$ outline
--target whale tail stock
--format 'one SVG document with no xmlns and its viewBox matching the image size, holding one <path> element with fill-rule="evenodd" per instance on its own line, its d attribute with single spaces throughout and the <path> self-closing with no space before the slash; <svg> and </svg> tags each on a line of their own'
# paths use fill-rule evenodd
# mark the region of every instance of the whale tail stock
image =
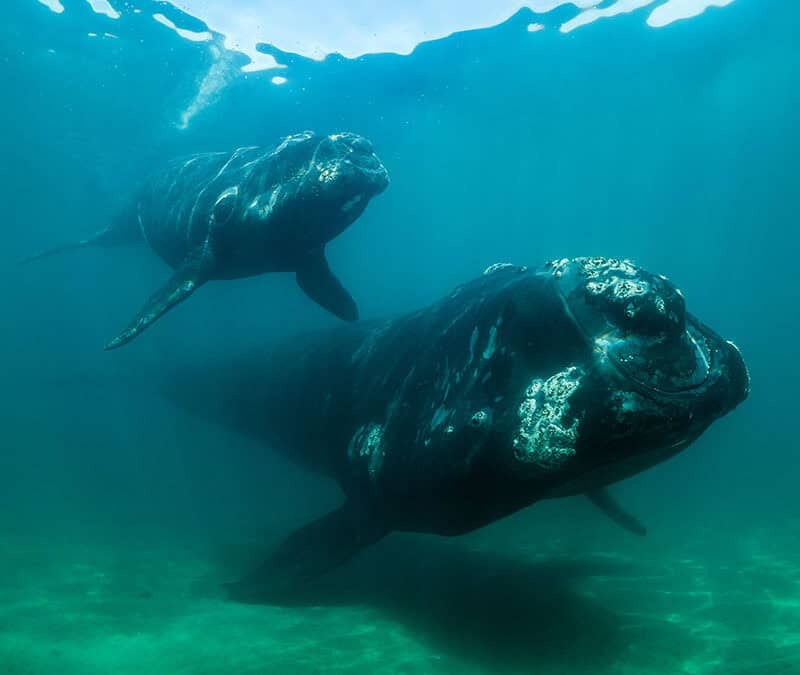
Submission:
<svg viewBox="0 0 800 675">
<path fill-rule="evenodd" d="M 20 265 L 26 265 L 39 260 L 56 255 L 62 252 L 91 245 L 91 238 L 84 240 L 63 244 L 40 252 L 34 255 L 25 258 L 20 261 Z"/>
<path fill-rule="evenodd" d="M 24 265 L 68 251 L 90 247 L 107 247 L 132 243 L 141 240 L 141 234 L 138 228 L 128 226 L 125 221 L 120 221 L 82 240 L 70 242 L 41 251 L 20 261 L 20 265 Z"/>
</svg>

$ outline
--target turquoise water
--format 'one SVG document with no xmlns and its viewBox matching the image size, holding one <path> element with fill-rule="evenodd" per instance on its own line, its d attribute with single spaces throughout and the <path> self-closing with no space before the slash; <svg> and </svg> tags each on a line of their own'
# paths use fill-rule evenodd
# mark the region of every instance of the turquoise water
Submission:
<svg viewBox="0 0 800 675">
<path fill-rule="evenodd" d="M 19 673 L 471 673 L 800 674 L 800 447 L 796 434 L 798 301 L 796 216 L 800 200 L 799 49 L 795 33 L 800 7 L 789 1 L 739 0 L 657 29 L 646 22 L 657 2 L 562 33 L 579 9 L 567 4 L 539 16 L 524 8 L 500 24 L 447 37 L 447 15 L 410 55 L 394 53 L 373 12 L 361 23 L 387 43 L 320 60 L 301 39 L 315 6 L 303 6 L 292 35 L 272 33 L 265 8 L 263 49 L 286 68 L 242 72 L 249 56 L 223 48 L 218 33 L 208 42 L 189 42 L 152 18 L 158 11 L 186 29 L 202 32 L 218 10 L 192 18 L 163 3 L 112 2 L 120 18 L 97 13 L 83 0 L 64 1 L 60 14 L 33 0 L 16 0 L 4 8 L 0 27 L 0 201 L 3 205 L 3 311 L 0 317 L 0 583 L 0 672 Z M 389 316 L 429 304 L 498 260 L 531 265 L 576 254 L 628 257 L 678 283 L 691 310 L 741 348 L 753 378 L 751 397 L 678 457 L 619 485 L 618 497 L 649 526 L 646 539 L 631 538 L 578 498 L 544 503 L 462 538 L 395 535 L 282 605 L 242 605 L 225 600 L 219 584 L 236 577 L 289 530 L 327 511 L 339 498 L 335 486 L 271 455 L 251 441 L 178 411 L 156 385 L 164 364 L 192 363 L 306 329 L 336 324 L 297 290 L 289 274 L 210 284 L 126 348 L 109 354 L 101 347 L 165 278 L 166 267 L 145 249 L 83 251 L 20 269 L 15 263 L 33 251 L 102 229 L 152 167 L 178 154 L 261 144 L 304 129 L 355 131 L 371 138 L 393 183 L 329 249 L 329 258 L 366 317 Z M 350 33 L 335 25 L 327 38 L 338 47 Z"/>
</svg>

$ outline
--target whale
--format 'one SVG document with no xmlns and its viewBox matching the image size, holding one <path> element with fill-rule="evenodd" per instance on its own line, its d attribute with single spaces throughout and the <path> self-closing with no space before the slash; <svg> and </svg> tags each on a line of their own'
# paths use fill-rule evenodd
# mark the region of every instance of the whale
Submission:
<svg viewBox="0 0 800 675">
<path fill-rule="evenodd" d="M 175 159 L 147 179 L 132 200 L 109 227 L 88 238 L 47 250 L 23 261 L 28 263 L 71 249 L 145 243 L 174 271 L 170 279 L 150 297 L 127 327 L 105 346 L 111 350 L 127 344 L 207 281 L 236 279 L 272 272 L 294 272 L 299 287 L 315 302 L 345 322 L 358 319 L 357 304 L 330 269 L 325 254 L 325 245 L 344 231 L 361 215 L 371 199 L 385 190 L 389 182 L 388 171 L 375 153 L 370 140 L 351 132 L 323 135 L 310 131 L 288 136 L 272 147 L 243 147 L 230 151 L 201 153 Z"/>
<path fill-rule="evenodd" d="M 254 438 L 265 447 L 337 482 L 345 498 L 338 508 L 288 535 L 260 566 L 229 587 L 232 597 L 246 602 L 295 587 L 333 569 L 393 530 L 455 536 L 475 530 L 543 500 L 585 494 L 615 521 L 635 533 L 644 527 L 615 500 L 608 487 L 673 457 L 698 439 L 710 425 L 735 409 L 749 395 L 750 379 L 740 350 L 687 311 L 683 295 L 671 281 L 624 259 L 584 257 L 552 261 L 536 268 L 499 263 L 430 306 L 395 318 L 346 324 L 204 363 L 175 376 L 170 394 L 196 414 Z"/>
</svg>

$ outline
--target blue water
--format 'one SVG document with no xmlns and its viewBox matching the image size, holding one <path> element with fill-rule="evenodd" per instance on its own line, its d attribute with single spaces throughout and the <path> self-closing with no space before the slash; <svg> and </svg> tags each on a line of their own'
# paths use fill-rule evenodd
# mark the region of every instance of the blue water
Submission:
<svg viewBox="0 0 800 675">
<path fill-rule="evenodd" d="M 2 9 L 0 28 L 0 202 L 3 206 L 0 434 L 0 672 L 17 673 L 452 673 L 800 674 L 800 444 L 797 439 L 798 211 L 800 204 L 800 48 L 797 38 L 800 6 L 788 0 L 742 0 L 654 30 L 639 10 L 561 34 L 557 27 L 578 12 L 569 5 L 539 17 L 524 9 L 501 25 L 422 44 L 410 55 L 376 54 L 350 60 L 334 55 L 321 61 L 277 51 L 283 70 L 241 73 L 246 57 L 182 39 L 151 19 L 158 10 L 196 31 L 205 27 L 161 3 L 135 2 L 145 11 L 111 19 L 74 0 L 58 15 L 33 0 L 15 0 Z M 753 378 L 750 398 L 677 458 L 624 482 L 616 493 L 649 527 L 644 541 L 619 531 L 578 498 L 544 503 L 458 540 L 395 534 L 290 606 L 244 606 L 226 601 L 217 588 L 260 556 L 261 547 L 338 502 L 335 486 L 267 453 L 254 443 L 176 410 L 152 385 L 164 363 L 198 361 L 303 330 L 337 323 L 298 291 L 290 274 L 211 284 L 123 350 L 105 354 L 102 347 L 167 276 L 165 265 L 144 248 L 82 251 L 20 269 L 15 263 L 33 251 L 103 229 L 150 170 L 175 155 L 274 142 L 302 129 L 354 131 L 371 138 L 393 183 L 328 250 L 332 266 L 357 300 L 363 317 L 386 317 L 426 305 L 499 260 L 530 265 L 575 254 L 627 257 L 679 284 L 691 310 L 741 348 Z M 533 20 L 546 25 L 539 33 L 525 30 Z"/>
</svg>

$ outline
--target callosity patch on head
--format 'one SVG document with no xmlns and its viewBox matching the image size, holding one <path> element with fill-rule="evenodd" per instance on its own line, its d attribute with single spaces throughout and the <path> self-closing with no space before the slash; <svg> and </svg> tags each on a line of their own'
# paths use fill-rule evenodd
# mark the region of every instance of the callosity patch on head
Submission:
<svg viewBox="0 0 800 675">
<path fill-rule="evenodd" d="M 563 282 L 572 280 L 573 291 L 578 291 L 588 303 L 604 309 L 611 316 L 616 316 L 620 322 L 635 321 L 670 332 L 683 329 L 684 303 L 680 292 L 663 276 L 650 274 L 626 259 L 595 257 L 579 257 L 552 261 L 548 265 L 553 277 Z"/>
<path fill-rule="evenodd" d="M 340 208 L 345 213 L 350 211 L 361 202 L 367 200 L 383 191 L 388 185 L 389 179 L 388 171 L 375 153 L 371 142 L 362 136 L 351 132 L 342 132 L 322 137 L 315 151 L 309 169 L 309 177 L 315 175 L 317 185 L 336 191 L 341 190 L 344 200 Z"/>
<path fill-rule="evenodd" d="M 532 464 L 545 469 L 556 469 L 574 455 L 578 436 L 580 420 L 570 409 L 570 400 L 581 385 L 582 373 L 576 366 L 570 366 L 546 379 L 534 379 L 526 390 L 518 411 L 520 425 L 513 442 L 514 456 L 521 462 Z"/>
</svg>

